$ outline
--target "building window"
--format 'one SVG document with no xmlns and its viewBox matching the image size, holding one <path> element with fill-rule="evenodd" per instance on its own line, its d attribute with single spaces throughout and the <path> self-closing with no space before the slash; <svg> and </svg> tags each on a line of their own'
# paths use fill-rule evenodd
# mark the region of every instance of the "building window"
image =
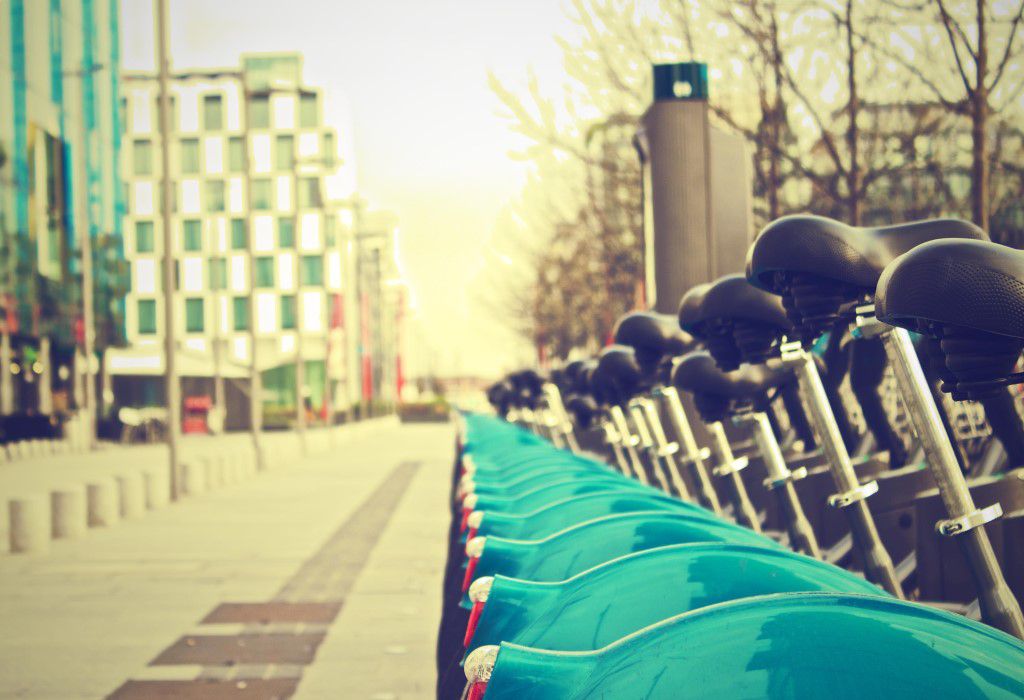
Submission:
<svg viewBox="0 0 1024 700">
<path fill-rule="evenodd" d="M 184 139 L 180 141 L 181 174 L 198 174 L 200 171 L 200 162 L 199 141 L 196 139 Z"/>
<path fill-rule="evenodd" d="M 202 228 L 200 220 L 185 220 L 183 223 L 183 247 L 185 251 L 190 252 L 202 251 Z"/>
<path fill-rule="evenodd" d="M 233 297 L 233 327 L 235 331 L 243 331 L 248 330 L 249 324 L 249 299 L 246 297 Z"/>
<path fill-rule="evenodd" d="M 235 250 L 245 250 L 248 246 L 248 240 L 246 222 L 244 219 L 231 219 L 231 247 Z"/>
<path fill-rule="evenodd" d="M 156 315 L 156 301 L 152 299 L 144 299 L 138 301 L 137 309 L 138 313 L 138 330 L 139 334 L 144 334 L 151 335 L 156 333 L 157 324 Z"/>
<path fill-rule="evenodd" d="M 322 204 L 320 193 L 320 183 L 318 177 L 299 178 L 298 199 L 298 206 L 303 209 L 314 208 L 319 208 Z"/>
<path fill-rule="evenodd" d="M 275 150 L 275 160 L 277 170 L 292 170 L 295 164 L 294 151 L 294 137 L 290 135 L 280 135 L 276 137 Z"/>
<path fill-rule="evenodd" d="M 334 135 L 332 132 L 325 132 L 322 137 L 323 158 L 327 164 L 333 164 L 337 156 L 336 151 Z"/>
<path fill-rule="evenodd" d="M 268 210 L 272 208 L 272 184 L 270 179 L 264 178 L 252 179 L 251 189 L 252 193 L 252 208 L 255 210 Z"/>
<path fill-rule="evenodd" d="M 338 217 L 335 215 L 329 215 L 325 217 L 325 246 L 330 247 L 334 247 L 337 241 Z"/>
<path fill-rule="evenodd" d="M 186 333 L 202 333 L 204 330 L 204 300 L 201 298 L 190 298 L 185 300 Z"/>
<path fill-rule="evenodd" d="M 223 290 L 227 288 L 227 259 L 222 258 L 214 258 L 209 261 L 210 286 L 211 290 L 218 291 Z"/>
<path fill-rule="evenodd" d="M 266 129 L 270 128 L 270 103 L 268 95 L 255 95 L 250 98 L 249 105 L 249 116 L 251 128 L 260 129 Z"/>
<path fill-rule="evenodd" d="M 209 212 L 221 212 L 225 210 L 225 184 L 223 180 L 210 180 L 206 182 L 206 210 Z"/>
<path fill-rule="evenodd" d="M 316 255 L 307 255 L 301 257 L 300 284 L 304 286 L 321 286 L 323 282 L 323 265 L 322 256 Z"/>
<path fill-rule="evenodd" d="M 255 258 L 255 287 L 266 288 L 274 286 L 274 258 L 270 256 L 263 256 Z"/>
<path fill-rule="evenodd" d="M 292 330 L 296 328 L 296 297 L 293 295 L 283 295 L 280 299 L 280 310 L 281 326 L 282 330 Z"/>
<path fill-rule="evenodd" d="M 135 248 L 137 253 L 150 253 L 154 251 L 154 224 L 150 221 L 135 221 Z"/>
<path fill-rule="evenodd" d="M 279 217 L 277 220 L 278 236 L 278 246 L 281 248 L 288 248 L 293 247 L 295 242 L 294 233 L 294 220 L 290 217 Z"/>
<path fill-rule="evenodd" d="M 203 125 L 205 130 L 219 130 L 223 129 L 223 102 L 221 94 L 205 95 L 203 98 Z"/>
<path fill-rule="evenodd" d="M 153 156 L 152 141 L 141 139 L 134 141 L 133 148 L 133 158 L 134 174 L 138 176 L 145 176 L 152 175 L 153 167 L 152 160 Z"/>
<path fill-rule="evenodd" d="M 228 164 L 229 172 L 234 173 L 240 173 L 244 171 L 244 162 L 243 139 L 240 137 L 230 137 L 228 143 Z"/>
<path fill-rule="evenodd" d="M 318 120 L 317 95 L 308 93 L 301 95 L 300 102 L 299 124 L 301 128 L 316 128 Z"/>
</svg>

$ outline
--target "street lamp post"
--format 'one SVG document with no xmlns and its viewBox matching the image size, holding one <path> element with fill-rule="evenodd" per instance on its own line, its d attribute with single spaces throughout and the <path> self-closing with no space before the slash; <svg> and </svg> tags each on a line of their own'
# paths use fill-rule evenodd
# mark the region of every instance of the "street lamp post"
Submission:
<svg viewBox="0 0 1024 700">
<path fill-rule="evenodd" d="M 250 387 L 250 422 L 253 445 L 258 469 L 262 470 L 265 466 L 263 458 L 261 435 L 263 414 L 262 395 L 262 378 L 258 360 L 257 301 L 254 244 L 252 233 L 252 188 L 250 144 L 250 102 L 251 94 L 246 74 L 243 70 L 235 74 L 239 82 L 242 96 L 241 120 L 243 150 L 242 166 L 243 170 L 243 192 L 245 215 L 246 255 L 247 259 L 249 294 L 249 316 L 248 321 L 251 364 Z"/>
<path fill-rule="evenodd" d="M 161 189 L 163 240 L 163 266 L 164 320 L 166 368 L 165 379 L 167 411 L 167 441 L 169 453 L 170 483 L 171 498 L 176 501 L 180 496 L 178 449 L 181 425 L 180 416 L 181 410 L 180 387 L 176 364 L 175 293 L 175 261 L 172 231 L 173 189 L 170 171 L 170 141 L 171 137 L 168 38 L 167 0 L 156 0 L 156 57 L 159 86 L 159 129 L 161 137 Z"/>
<path fill-rule="evenodd" d="M 81 256 L 82 294 L 82 350 L 84 355 L 85 375 L 83 404 L 85 409 L 85 448 L 91 450 L 95 445 L 97 410 L 96 389 L 92 369 L 95 339 L 93 259 L 90 223 L 91 194 L 89 190 L 87 166 L 88 138 L 88 126 L 86 117 L 83 85 L 82 109 L 79 121 L 79 153 L 76 164 L 83 192 L 81 206 L 75 208 L 75 227 L 78 232 Z M 78 70 L 64 71 L 64 77 L 76 77 L 82 80 L 103 68 L 103 64 L 88 64 Z"/>
</svg>

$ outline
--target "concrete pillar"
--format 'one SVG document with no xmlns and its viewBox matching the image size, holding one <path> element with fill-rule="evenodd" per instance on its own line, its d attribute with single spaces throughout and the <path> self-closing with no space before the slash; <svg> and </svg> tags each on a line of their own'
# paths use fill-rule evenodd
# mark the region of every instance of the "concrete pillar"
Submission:
<svg viewBox="0 0 1024 700">
<path fill-rule="evenodd" d="M 10 371 L 12 356 L 12 351 L 9 334 L 5 332 L 0 335 L 0 414 L 8 415 L 14 412 L 13 378 Z"/>
<path fill-rule="evenodd" d="M 182 477 L 182 487 L 184 494 L 193 496 L 204 493 L 207 489 L 206 467 L 204 462 L 194 457 L 192 457 L 181 463 Z"/>
<path fill-rule="evenodd" d="M 88 527 L 88 514 L 86 492 L 82 487 L 60 487 L 50 491 L 51 533 L 54 539 L 62 538 L 71 539 L 84 535 Z"/>
<path fill-rule="evenodd" d="M 86 359 L 80 351 L 80 349 L 76 348 L 73 360 L 73 382 L 75 399 L 76 405 L 79 409 L 77 413 L 78 418 L 84 421 L 83 407 L 86 400 L 85 385 L 87 373 Z"/>
<path fill-rule="evenodd" d="M 106 415 L 112 405 L 113 397 L 112 377 L 109 364 L 107 351 L 99 350 L 100 358 L 101 386 L 98 398 L 99 416 Z"/>
<path fill-rule="evenodd" d="M 10 548 L 11 553 L 44 553 L 48 551 L 51 537 L 51 529 L 48 499 L 39 493 L 10 499 L 8 503 Z"/>
<path fill-rule="evenodd" d="M 119 474 L 115 477 L 118 487 L 119 512 L 122 519 L 134 519 L 142 516 L 146 509 L 145 491 L 141 474 L 135 471 Z"/>
<path fill-rule="evenodd" d="M 646 263 L 648 299 L 659 312 L 676 314 L 681 296 L 692 287 L 725 274 L 742 271 L 747 248 L 753 236 L 751 166 L 743 139 L 711 128 L 707 100 L 707 73 L 705 64 L 685 63 L 654 66 L 654 102 L 643 116 L 636 142 L 644 165 L 645 234 L 648 257 Z"/>
<path fill-rule="evenodd" d="M 224 476 L 225 460 L 222 455 L 215 453 L 201 457 L 206 473 L 206 479 L 208 490 L 214 490 L 223 486 L 225 480 Z"/>
<path fill-rule="evenodd" d="M 88 523 L 90 527 L 106 527 L 117 523 L 120 519 L 120 499 L 118 486 L 114 479 L 102 479 L 89 482 L 86 487 L 88 515 Z"/>
<path fill-rule="evenodd" d="M 145 495 L 145 504 L 147 509 L 154 510 L 166 506 L 170 499 L 170 491 L 169 474 L 166 468 L 158 467 L 150 467 L 142 471 L 142 476 Z"/>
<path fill-rule="evenodd" d="M 41 371 L 38 377 L 38 404 L 39 412 L 44 415 L 52 415 L 53 411 L 52 378 L 51 343 L 49 337 L 41 337 L 38 355 L 38 361 L 41 366 Z"/>
</svg>

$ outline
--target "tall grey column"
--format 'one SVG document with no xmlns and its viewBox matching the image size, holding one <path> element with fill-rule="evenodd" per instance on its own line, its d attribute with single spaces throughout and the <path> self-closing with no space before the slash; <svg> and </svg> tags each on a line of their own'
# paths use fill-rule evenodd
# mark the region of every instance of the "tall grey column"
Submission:
<svg viewBox="0 0 1024 700">
<path fill-rule="evenodd" d="M 655 311 L 675 314 L 682 295 L 693 286 L 731 272 L 741 272 L 752 229 L 750 160 L 742 138 L 713 129 L 709 121 L 707 66 L 701 63 L 654 65 L 654 101 L 642 118 L 636 144 L 643 164 L 647 289 Z"/>
</svg>

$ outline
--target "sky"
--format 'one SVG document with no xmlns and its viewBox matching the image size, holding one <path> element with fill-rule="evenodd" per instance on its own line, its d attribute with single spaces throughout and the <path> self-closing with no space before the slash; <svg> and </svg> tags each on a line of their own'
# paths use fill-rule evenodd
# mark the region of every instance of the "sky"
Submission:
<svg viewBox="0 0 1024 700">
<path fill-rule="evenodd" d="M 515 251 L 495 237 L 495 225 L 525 182 L 527 165 L 508 156 L 523 145 L 501 116 L 500 104 L 486 84 L 489 70 L 512 85 L 525 85 L 528 68 L 534 70 L 542 84 L 558 85 L 564 64 L 554 36 L 573 33 L 562 0 L 322 0 L 169 0 L 171 61 L 174 69 L 236 66 L 245 52 L 300 51 L 304 56 L 304 82 L 324 89 L 327 122 L 336 129 L 351 129 L 359 191 L 375 207 L 392 210 L 400 217 L 400 260 L 417 302 L 416 317 L 407 330 L 410 351 L 406 361 L 413 374 L 423 371 L 492 376 L 531 360 L 531 350 L 483 299 L 494 297 L 487 288 L 506 273 Z M 122 0 L 123 68 L 130 70 L 154 69 L 152 0 Z"/>
</svg>

